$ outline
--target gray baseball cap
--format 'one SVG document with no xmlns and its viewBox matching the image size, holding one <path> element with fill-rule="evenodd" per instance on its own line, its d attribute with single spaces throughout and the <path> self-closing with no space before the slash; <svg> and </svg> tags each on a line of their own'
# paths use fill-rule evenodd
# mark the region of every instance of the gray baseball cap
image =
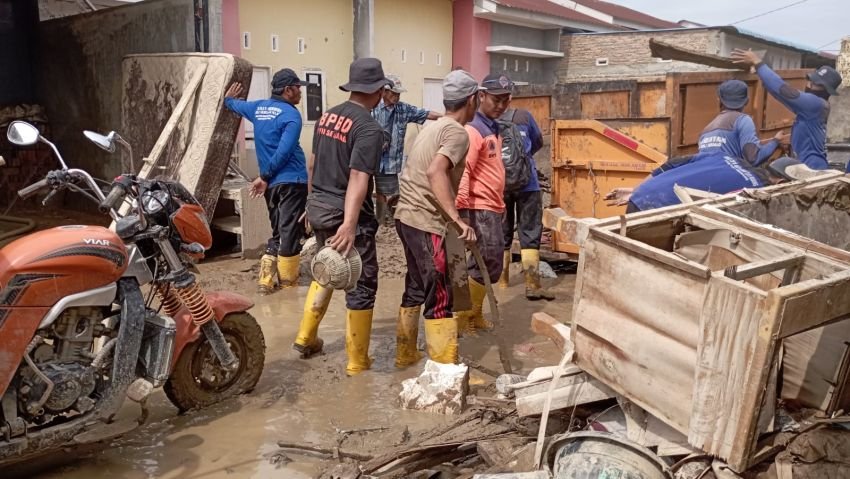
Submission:
<svg viewBox="0 0 850 479">
<path fill-rule="evenodd" d="M 486 88 L 481 87 L 471 74 L 463 70 L 454 70 L 445 77 L 443 83 L 443 96 L 444 100 L 451 101 L 462 100 L 482 90 L 486 90 Z"/>
<path fill-rule="evenodd" d="M 384 87 L 389 90 L 393 92 L 399 94 L 403 93 L 407 91 L 407 89 L 403 87 L 400 77 L 396 75 L 389 74 L 385 77 L 393 83 Z"/>
</svg>

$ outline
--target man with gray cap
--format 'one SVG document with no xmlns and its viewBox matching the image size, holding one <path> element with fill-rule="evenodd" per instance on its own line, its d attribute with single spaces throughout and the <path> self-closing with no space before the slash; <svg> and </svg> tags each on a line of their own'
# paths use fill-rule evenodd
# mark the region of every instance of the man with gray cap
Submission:
<svg viewBox="0 0 850 479">
<path fill-rule="evenodd" d="M 260 175 L 250 186 L 251 197 L 265 196 L 268 208 L 272 234 L 260 263 L 259 278 L 259 294 L 270 294 L 274 289 L 274 279 L 277 275 L 280 287 L 292 287 L 298 284 L 301 242 L 304 232 L 304 224 L 299 220 L 304 212 L 307 195 L 307 176 L 305 156 L 299 142 L 302 125 L 302 117 L 296 106 L 301 100 L 301 87 L 307 84 L 301 81 L 293 70 L 285 68 L 275 73 L 272 82 L 272 95 L 270 99 L 248 102 L 237 98 L 244 90 L 241 84 L 235 83 L 226 91 L 224 103 L 227 108 L 252 122 L 254 129 L 254 139 Z"/>
<path fill-rule="evenodd" d="M 822 66 L 809 73 L 805 92 L 792 87 L 766 65 L 758 55 L 750 50 L 735 49 L 731 56 L 735 62 L 754 67 L 766 90 L 776 99 L 796 115 L 791 131 L 791 149 L 794 156 L 811 169 L 819 170 L 828 168 L 826 149 L 826 127 L 830 111 L 829 97 L 838 94 L 837 90 L 843 81 L 840 74 L 831 66 Z"/>
<path fill-rule="evenodd" d="M 373 116 L 381 125 L 385 132 L 386 145 L 382 155 L 379 169 L 375 176 L 376 200 L 376 215 L 379 223 L 388 225 L 392 223 L 393 214 L 392 207 L 398 198 L 399 190 L 399 183 L 398 176 L 402 169 L 404 158 L 404 147 L 406 130 L 409 123 L 423 124 L 427 120 L 435 120 L 442 116 L 438 113 L 417 107 L 400 101 L 400 95 L 406 91 L 399 77 L 395 75 L 386 75 L 392 83 L 384 88 L 381 101 L 372 112 Z"/>
<path fill-rule="evenodd" d="M 380 100 L 382 90 L 390 81 L 385 77 L 380 59 L 362 58 L 350 63 L 349 82 L 339 87 L 350 94 L 349 100 L 326 111 L 315 125 L 313 152 L 308 167 L 310 178 L 310 193 L 307 203 L 307 219 L 314 230 L 318 244 L 330 246 L 345 256 L 354 248 L 362 260 L 362 272 L 355 288 L 346 292 L 346 350 L 348 355 L 347 374 L 354 375 L 370 368 L 371 360 L 368 355 L 374 304 L 378 281 L 378 268 L 375 238 L 378 226 L 374 213 L 372 198 L 372 176 L 377 172 L 383 143 L 383 130 L 370 114 Z M 323 342 L 318 336 L 318 328 L 330 301 L 332 291 L 313 281 L 309 287 L 298 335 L 293 346 L 304 359 L 322 351 Z"/>
<path fill-rule="evenodd" d="M 400 194 L 395 217 L 396 228 L 403 245 L 407 264 L 407 273 L 397 325 L 396 367 L 402 368 L 415 364 L 420 358 L 416 345 L 420 312 L 424 304 L 426 346 L 431 360 L 442 363 L 457 363 L 457 320 L 452 311 L 452 288 L 448 274 L 445 236 L 449 227 L 432 202 L 436 202 L 461 230 L 460 238 L 473 243 L 476 239 L 476 233 L 457 211 L 455 202 L 469 147 L 469 137 L 463 126 L 474 117 L 479 105 L 478 92 L 480 88 L 475 79 L 466 71 L 456 70 L 446 76 L 443 83 L 443 101 L 446 111 L 445 116 L 424 128 L 418 135 L 400 176 Z"/>
<path fill-rule="evenodd" d="M 781 131 L 763 145 L 756 134 L 756 129 L 752 118 L 742 111 L 748 102 L 748 85 L 742 81 L 734 79 L 725 81 L 719 86 L 718 91 L 721 112 L 704 129 L 699 139 L 698 144 L 700 153 L 719 153 L 736 158 L 742 158 L 754 166 L 758 166 L 765 162 L 773 154 L 780 143 L 787 143 L 788 136 Z"/>
</svg>

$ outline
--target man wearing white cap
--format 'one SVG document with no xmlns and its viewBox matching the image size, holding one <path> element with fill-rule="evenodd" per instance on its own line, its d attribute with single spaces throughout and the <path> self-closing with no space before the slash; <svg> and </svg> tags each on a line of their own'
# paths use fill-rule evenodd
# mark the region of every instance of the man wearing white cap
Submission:
<svg viewBox="0 0 850 479">
<path fill-rule="evenodd" d="M 399 196 L 399 183 L 398 176 L 402 169 L 404 158 L 404 147 L 406 130 L 409 123 L 423 124 L 427 120 L 435 120 L 442 116 L 438 113 L 417 107 L 400 101 L 400 95 L 406 91 L 399 77 L 395 75 L 386 75 L 392 83 L 384 88 L 381 101 L 372 113 L 374 118 L 380 123 L 385 133 L 385 146 L 379 168 L 375 175 L 376 197 L 376 216 L 380 224 L 391 225 L 393 216 L 391 209 Z"/>
<path fill-rule="evenodd" d="M 464 125 L 473 118 L 479 106 L 479 84 L 469 73 L 457 69 L 446 76 L 443 83 L 443 102 L 446 109 L 446 115 L 423 129 L 418 135 L 400 176 L 400 194 L 395 217 L 396 228 L 404 247 L 408 270 L 397 325 L 396 367 L 402 368 L 415 364 L 420 358 L 416 343 L 420 313 L 424 304 L 426 346 L 431 360 L 442 363 L 456 363 L 458 358 L 457 343 L 457 320 L 452 310 L 452 287 L 448 276 L 446 242 L 447 223 L 433 205 L 434 199 L 461 230 L 460 239 L 471 242 L 476 240 L 475 232 L 466 221 L 462 219 L 455 205 L 457 193 L 470 143 Z"/>
</svg>

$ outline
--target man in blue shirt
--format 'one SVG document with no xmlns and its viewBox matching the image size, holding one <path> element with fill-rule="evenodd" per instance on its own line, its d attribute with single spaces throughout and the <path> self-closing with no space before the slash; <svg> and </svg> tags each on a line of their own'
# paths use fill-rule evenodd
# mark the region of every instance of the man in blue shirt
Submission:
<svg viewBox="0 0 850 479">
<path fill-rule="evenodd" d="M 674 191 L 674 185 L 720 194 L 725 194 L 748 188 L 759 188 L 786 181 L 807 177 L 814 172 L 798 161 L 788 157 L 779 158 L 765 167 L 753 167 L 746 161 L 718 153 L 701 153 L 694 156 L 693 160 L 676 166 L 658 174 L 654 174 L 635 188 L 617 188 L 604 197 L 613 205 L 627 205 L 626 213 L 655 209 L 682 203 Z"/>
<path fill-rule="evenodd" d="M 538 177 L 536 163 L 533 157 L 543 146 L 543 134 L 530 112 L 524 109 L 508 109 L 501 119 L 514 123 L 522 136 L 523 147 L 531 167 L 531 176 L 527 185 L 520 192 L 506 192 L 504 198 L 506 213 L 503 221 L 504 247 L 503 270 L 498 282 L 501 287 L 506 288 L 509 284 L 509 269 L 512 257 L 511 251 L 515 225 L 521 248 L 521 258 L 526 284 L 526 298 L 530 300 L 553 300 L 554 296 L 541 287 L 539 275 L 539 251 L 542 232 L 542 195 Z"/>
<path fill-rule="evenodd" d="M 837 89 L 842 81 L 841 76 L 832 67 L 823 66 L 810 73 L 805 92 L 801 92 L 787 84 L 761 60 L 758 55 L 749 50 L 735 49 L 731 55 L 735 62 L 753 66 L 768 92 L 796 115 L 791 134 L 792 153 L 803 163 L 814 170 L 828 169 L 826 151 L 826 127 L 830 109 L 828 100 L 831 95 L 837 95 Z"/>
<path fill-rule="evenodd" d="M 423 124 L 427 120 L 435 120 L 441 117 L 439 113 L 416 107 L 407 103 L 400 101 L 400 94 L 406 92 L 399 77 L 395 75 L 386 75 L 392 83 L 383 90 L 382 99 L 376 108 L 372 111 L 372 115 L 384 129 L 387 142 L 381 158 L 379 169 L 375 175 L 376 203 L 376 217 L 380 224 L 390 226 L 394 225 L 392 208 L 398 198 L 399 192 L 398 176 L 401 172 L 404 159 L 404 147 L 406 130 L 409 123 Z"/>
<path fill-rule="evenodd" d="M 756 134 L 756 129 L 752 118 L 741 110 L 748 104 L 748 85 L 741 80 L 726 80 L 718 87 L 718 94 L 721 107 L 721 113 L 706 126 L 698 140 L 699 153 L 719 153 L 736 158 L 743 158 L 754 166 L 758 166 L 765 162 L 775 151 L 781 142 L 787 140 L 787 135 L 780 131 L 775 137 L 762 146 L 760 141 Z"/>
<path fill-rule="evenodd" d="M 265 253 L 261 260 L 258 283 L 260 294 L 270 294 L 274 289 L 274 281 L 276 273 L 281 287 L 297 286 L 298 281 L 301 245 L 300 241 L 304 234 L 304 224 L 299 220 L 304 212 L 307 196 L 307 176 L 305 155 L 299 143 L 302 126 L 302 117 L 296 106 L 301 100 L 301 87 L 307 84 L 301 81 L 293 70 L 286 68 L 275 73 L 272 82 L 272 95 L 270 99 L 249 102 L 235 98 L 242 94 L 243 88 L 238 82 L 230 86 L 225 96 L 225 107 L 252 122 L 260 175 L 250 186 L 250 195 L 255 198 L 264 196 L 267 202 L 273 235 L 268 241 Z"/>
</svg>

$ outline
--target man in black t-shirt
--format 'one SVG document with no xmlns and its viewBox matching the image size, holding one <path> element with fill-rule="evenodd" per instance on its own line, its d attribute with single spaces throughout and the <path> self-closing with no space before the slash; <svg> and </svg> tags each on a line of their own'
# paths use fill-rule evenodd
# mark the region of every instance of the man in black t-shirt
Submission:
<svg viewBox="0 0 850 479">
<path fill-rule="evenodd" d="M 371 360 L 368 356 L 374 302 L 377 288 L 378 268 L 375 237 L 378 227 L 372 200 L 372 178 L 379 165 L 383 143 L 383 129 L 370 113 L 380 100 L 383 87 L 391 82 L 385 78 L 380 60 L 372 58 L 354 60 L 350 67 L 349 82 L 339 88 L 351 93 L 349 100 L 327 111 L 315 125 L 313 153 L 308 164 L 310 192 L 307 202 L 307 219 L 314 230 L 318 245 L 329 245 L 345 256 L 354 247 L 359 254 L 363 264 L 360 278 L 355 288 L 346 292 L 346 349 L 348 356 L 347 375 L 354 375 L 370 368 Z M 305 359 L 321 351 L 324 342 L 318 337 L 318 327 L 328 307 L 332 291 L 313 281 L 310 286 L 298 335 L 293 346 Z"/>
</svg>

